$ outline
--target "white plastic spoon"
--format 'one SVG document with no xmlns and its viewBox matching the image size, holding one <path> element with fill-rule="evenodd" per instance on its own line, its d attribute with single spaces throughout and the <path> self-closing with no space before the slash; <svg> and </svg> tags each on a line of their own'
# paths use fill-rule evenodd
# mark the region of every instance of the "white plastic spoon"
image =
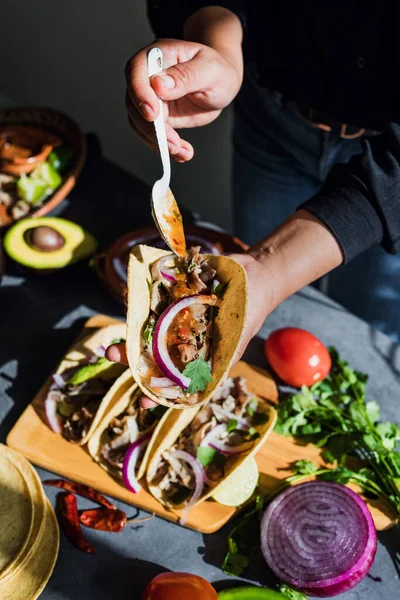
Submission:
<svg viewBox="0 0 400 600">
<path fill-rule="evenodd" d="M 166 135 L 166 131 L 163 112 L 163 101 L 159 99 L 160 110 L 158 116 L 154 122 L 155 130 L 163 168 L 163 173 L 162 178 L 156 181 L 152 189 L 151 206 L 153 218 L 158 229 L 162 237 L 171 250 L 180 257 L 184 257 L 186 253 L 186 242 L 183 227 L 182 217 L 175 199 L 169 187 L 171 175 L 171 165 Z M 149 77 L 163 71 L 163 57 L 161 49 L 157 48 L 152 48 L 148 53 L 147 57 L 148 73 Z"/>
</svg>

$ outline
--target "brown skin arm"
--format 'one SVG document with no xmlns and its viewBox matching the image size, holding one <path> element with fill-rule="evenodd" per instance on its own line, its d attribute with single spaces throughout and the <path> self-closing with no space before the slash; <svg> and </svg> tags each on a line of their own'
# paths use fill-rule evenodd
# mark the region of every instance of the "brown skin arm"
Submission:
<svg viewBox="0 0 400 600">
<path fill-rule="evenodd" d="M 248 278 L 249 296 L 248 314 L 243 341 L 235 359 L 240 359 L 250 341 L 258 332 L 269 314 L 288 297 L 340 265 L 343 261 L 342 251 L 336 239 L 327 227 L 317 218 L 305 210 L 299 210 L 267 237 L 252 247 L 244 254 L 234 254 L 230 256 L 245 266 Z M 125 344 L 117 344 L 107 348 L 106 357 L 110 360 L 127 364 Z M 144 408 L 151 408 L 155 404 L 146 398 Z"/>
</svg>

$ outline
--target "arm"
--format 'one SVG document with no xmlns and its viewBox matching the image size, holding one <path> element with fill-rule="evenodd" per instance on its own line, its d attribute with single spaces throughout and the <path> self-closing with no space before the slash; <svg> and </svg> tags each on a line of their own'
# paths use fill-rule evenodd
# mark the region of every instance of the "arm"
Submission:
<svg viewBox="0 0 400 600">
<path fill-rule="evenodd" d="M 282 302 L 288 297 L 343 263 L 343 255 L 338 241 L 328 228 L 316 217 L 306 210 L 299 210 L 266 238 L 249 249 L 246 254 L 231 255 L 247 270 L 249 295 L 248 314 L 244 337 L 236 359 L 242 355 L 251 339 L 258 333 L 268 315 Z"/>
<path fill-rule="evenodd" d="M 383 134 L 364 141 L 363 153 L 356 156 L 346 165 L 335 165 L 320 192 L 301 206 L 324 222 L 338 240 L 342 249 L 345 263 L 375 244 L 381 244 L 386 251 L 393 253 L 400 252 L 400 125 L 393 122 Z"/>
</svg>

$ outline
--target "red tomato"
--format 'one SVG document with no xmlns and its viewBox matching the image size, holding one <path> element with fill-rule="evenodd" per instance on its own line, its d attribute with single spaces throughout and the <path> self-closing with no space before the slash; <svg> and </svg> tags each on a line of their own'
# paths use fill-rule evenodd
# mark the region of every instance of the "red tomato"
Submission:
<svg viewBox="0 0 400 600">
<path fill-rule="evenodd" d="M 186 573 L 177 573 L 170 572 L 163 573 L 155 577 L 146 587 L 142 600 L 218 600 L 217 593 L 210 583 L 198 576 Z"/>
<path fill-rule="evenodd" d="M 277 330 L 270 334 L 265 344 L 265 352 L 268 362 L 279 377 L 288 384 L 297 387 L 304 385 L 310 386 L 315 383 L 325 378 L 331 369 L 331 358 L 327 349 L 317 337 L 305 330 L 292 327 L 288 327 Z"/>
</svg>

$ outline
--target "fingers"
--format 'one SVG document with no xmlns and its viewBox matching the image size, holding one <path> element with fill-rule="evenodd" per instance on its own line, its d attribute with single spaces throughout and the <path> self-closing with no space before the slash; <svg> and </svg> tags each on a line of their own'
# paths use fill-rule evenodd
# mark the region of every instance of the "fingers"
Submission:
<svg viewBox="0 0 400 600">
<path fill-rule="evenodd" d="M 215 78 L 217 71 L 215 68 L 215 62 L 204 56 L 204 53 L 200 50 L 192 59 L 185 62 L 180 62 L 172 66 L 165 70 L 160 74 L 154 75 L 151 79 L 151 85 L 155 93 L 161 98 L 166 101 L 176 100 L 183 97 L 188 94 L 206 91 L 212 88 L 216 82 Z"/>
<path fill-rule="evenodd" d="M 105 357 L 110 361 L 120 363 L 128 366 L 128 361 L 126 351 L 126 346 L 124 342 L 111 345 L 106 349 Z"/>
<path fill-rule="evenodd" d="M 126 351 L 126 344 L 123 342 L 111 345 L 106 349 L 105 357 L 110 361 L 123 364 L 128 365 L 128 361 Z M 158 404 L 146 396 L 142 395 L 140 399 L 140 404 L 142 408 L 147 409 L 154 408 Z"/>
<path fill-rule="evenodd" d="M 158 153 L 158 146 L 153 123 L 147 122 L 141 115 L 134 104 L 127 90 L 125 99 L 125 103 L 128 114 L 128 120 L 132 129 L 144 143 L 154 151 Z M 172 158 L 179 162 L 184 162 L 191 159 L 194 153 L 193 148 L 189 143 L 181 139 L 178 133 L 166 122 L 166 132 L 169 151 Z"/>
<path fill-rule="evenodd" d="M 151 122 L 158 116 L 159 110 L 159 102 L 156 93 L 151 87 L 148 75 L 147 62 L 147 53 L 149 48 L 144 48 L 131 58 L 126 65 L 125 70 L 125 75 L 128 92 L 133 103 L 144 119 Z"/>
<path fill-rule="evenodd" d="M 154 401 L 148 397 L 144 395 L 143 394 L 140 398 L 140 404 L 143 409 L 149 409 L 158 406 L 158 404 Z"/>
</svg>

